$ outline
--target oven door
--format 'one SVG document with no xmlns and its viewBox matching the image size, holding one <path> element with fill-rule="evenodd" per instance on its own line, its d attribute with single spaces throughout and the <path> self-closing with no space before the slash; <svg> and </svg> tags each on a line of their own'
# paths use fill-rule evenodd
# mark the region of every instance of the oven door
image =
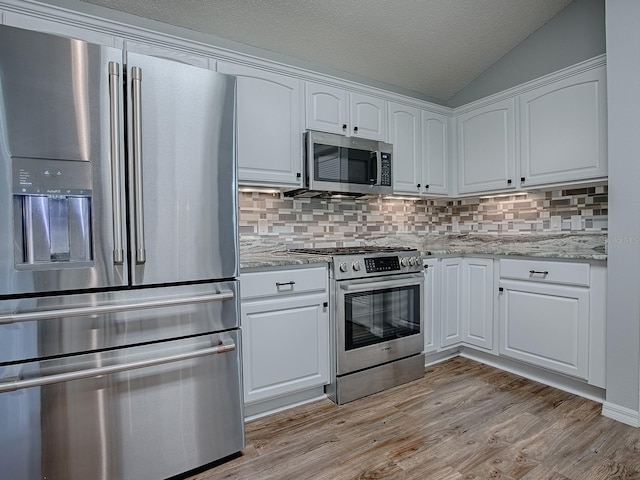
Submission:
<svg viewBox="0 0 640 480">
<path fill-rule="evenodd" d="M 423 351 L 423 323 L 424 277 L 421 273 L 408 275 L 379 277 L 374 280 L 366 279 L 343 281 L 337 282 L 336 298 L 337 302 L 336 319 L 337 345 L 337 376 L 418 354 Z"/>
</svg>

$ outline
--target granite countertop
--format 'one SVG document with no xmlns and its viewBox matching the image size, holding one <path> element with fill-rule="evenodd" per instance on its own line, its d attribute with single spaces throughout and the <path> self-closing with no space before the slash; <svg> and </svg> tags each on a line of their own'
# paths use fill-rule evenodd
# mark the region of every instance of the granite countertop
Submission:
<svg viewBox="0 0 640 480">
<path fill-rule="evenodd" d="M 554 259 L 595 260 L 607 260 L 606 247 L 607 237 L 606 233 L 491 234 L 487 233 L 448 234 L 427 234 L 387 235 L 371 238 L 359 243 L 365 245 L 413 247 L 424 255 L 444 256 L 471 255 L 537 257 Z M 323 256 L 291 253 L 286 250 L 291 246 L 282 241 L 258 239 L 240 241 L 240 269 L 327 263 L 330 258 Z M 329 246 L 325 239 L 320 246 Z M 295 245 L 296 248 L 304 245 Z"/>
</svg>

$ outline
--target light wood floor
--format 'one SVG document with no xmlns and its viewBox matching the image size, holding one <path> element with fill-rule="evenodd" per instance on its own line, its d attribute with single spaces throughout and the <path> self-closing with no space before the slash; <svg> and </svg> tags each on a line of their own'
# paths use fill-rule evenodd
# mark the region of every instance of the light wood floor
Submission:
<svg viewBox="0 0 640 480">
<path fill-rule="evenodd" d="M 325 399 L 250 422 L 246 426 L 246 447 L 242 456 L 196 476 L 189 480 L 248 479 L 426 479 L 449 480 L 498 479 L 554 480 L 640 479 L 640 430 L 602 417 L 600 404 L 463 358 L 456 358 L 426 369 L 425 378 L 339 407 Z"/>
</svg>

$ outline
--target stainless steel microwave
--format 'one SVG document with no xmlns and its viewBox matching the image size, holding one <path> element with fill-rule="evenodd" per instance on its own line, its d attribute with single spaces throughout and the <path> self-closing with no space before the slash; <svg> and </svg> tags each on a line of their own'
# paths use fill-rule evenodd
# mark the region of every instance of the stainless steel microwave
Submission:
<svg viewBox="0 0 640 480">
<path fill-rule="evenodd" d="M 306 161 L 305 166 L 305 189 L 312 191 L 331 192 L 354 194 L 391 194 L 393 189 L 392 184 L 392 145 L 372 140 L 314 131 L 306 131 L 305 138 Z"/>
</svg>

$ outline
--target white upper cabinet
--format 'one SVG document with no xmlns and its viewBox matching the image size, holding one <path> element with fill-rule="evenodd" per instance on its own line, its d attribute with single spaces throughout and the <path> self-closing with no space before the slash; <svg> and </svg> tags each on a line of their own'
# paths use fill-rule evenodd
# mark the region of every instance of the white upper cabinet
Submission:
<svg viewBox="0 0 640 480">
<path fill-rule="evenodd" d="M 306 108 L 305 123 L 306 129 L 366 138 L 381 141 L 387 141 L 387 101 L 363 94 L 355 93 L 336 87 L 306 81 L 305 88 L 305 104 Z"/>
<path fill-rule="evenodd" d="M 515 188 L 516 184 L 514 180 L 516 159 L 515 136 L 515 98 L 509 98 L 462 114 L 457 117 L 458 149 L 458 193 L 477 193 Z"/>
<path fill-rule="evenodd" d="M 392 159 L 393 171 L 393 190 L 397 193 L 407 193 L 416 194 L 421 192 L 422 160 L 421 125 L 421 112 L 417 108 L 394 103 L 389 103 L 389 141 L 393 146 L 393 155 Z"/>
<path fill-rule="evenodd" d="M 447 163 L 448 147 L 448 117 L 395 103 L 389 103 L 389 143 L 393 143 L 394 153 L 393 161 L 394 173 L 393 181 L 394 187 L 394 193 L 401 193 L 428 195 L 440 195 L 448 193 L 448 167 Z"/>
<path fill-rule="evenodd" d="M 422 169 L 420 185 L 422 193 L 431 194 L 445 195 L 449 193 L 449 169 L 448 165 L 449 153 L 449 125 L 449 117 L 439 114 L 426 111 L 422 111 L 421 127 L 422 155 Z"/>
<path fill-rule="evenodd" d="M 306 129 L 346 135 L 349 131 L 348 118 L 349 111 L 348 100 L 348 91 L 339 88 L 306 81 L 305 86 L 306 112 Z"/>
<path fill-rule="evenodd" d="M 521 161 L 521 186 L 530 186 L 583 180 L 607 176 L 606 83 L 605 66 L 601 66 L 540 87 L 520 95 Z"/>
<path fill-rule="evenodd" d="M 356 136 L 386 142 L 387 140 L 387 101 L 374 97 L 357 93 L 350 93 L 350 130 L 349 135 Z"/>
<path fill-rule="evenodd" d="M 302 170 L 302 127 L 303 123 L 302 110 L 303 84 L 301 80 L 287 76 L 265 71 L 255 68 L 224 62 L 218 62 L 218 72 L 237 76 L 237 135 L 238 157 L 238 178 L 240 184 L 267 186 L 300 186 Z"/>
</svg>

